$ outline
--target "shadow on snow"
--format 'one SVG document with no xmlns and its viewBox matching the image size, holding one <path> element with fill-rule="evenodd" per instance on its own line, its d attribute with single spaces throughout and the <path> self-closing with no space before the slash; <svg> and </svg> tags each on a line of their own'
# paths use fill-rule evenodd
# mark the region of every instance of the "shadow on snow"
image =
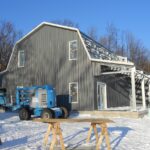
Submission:
<svg viewBox="0 0 150 150">
<path fill-rule="evenodd" d="M 23 144 L 27 143 L 27 136 L 21 138 L 10 140 L 11 141 L 6 141 L 1 144 L 3 145 L 0 145 L 0 149 L 3 148 L 1 149 L 5 148 L 9 148 L 8 149 L 17 147 Z"/>
<path fill-rule="evenodd" d="M 110 137 L 110 142 L 112 150 L 114 150 L 118 147 L 120 143 L 123 139 L 127 135 L 129 131 L 134 130 L 128 127 L 122 127 L 118 126 L 120 127 L 109 127 L 108 129 L 109 139 Z M 78 132 L 74 134 L 68 136 L 64 138 L 65 142 L 66 142 L 70 141 L 76 137 L 80 134 L 82 134 L 86 132 L 87 135 L 88 133 L 89 128 L 83 128 L 85 129 L 81 130 Z M 86 142 L 86 138 L 82 139 L 78 142 L 72 145 L 75 148 L 81 146 L 82 146 L 82 144 Z M 93 132 L 90 139 L 90 143 L 95 142 L 95 136 Z M 97 128 L 97 130 L 100 136 L 101 128 Z M 107 145 L 103 146 L 102 144 L 101 149 L 104 149 L 106 146 Z M 105 139 L 103 139 L 103 144 L 105 141 Z M 117 135 L 115 135 L 116 133 L 117 131 Z M 114 136 L 115 138 L 112 137 Z"/>
<path fill-rule="evenodd" d="M 19 115 L 15 112 L 1 112 L 0 115 L 0 121 L 11 118 L 12 117 L 17 116 Z"/>
</svg>

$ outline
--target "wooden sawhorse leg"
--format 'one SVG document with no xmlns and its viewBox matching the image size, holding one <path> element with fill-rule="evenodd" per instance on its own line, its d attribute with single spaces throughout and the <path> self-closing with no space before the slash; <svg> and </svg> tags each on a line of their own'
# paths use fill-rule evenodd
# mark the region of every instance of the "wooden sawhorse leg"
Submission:
<svg viewBox="0 0 150 150">
<path fill-rule="evenodd" d="M 106 123 L 103 123 L 98 125 L 102 126 L 101 127 L 101 132 L 100 136 L 98 140 L 98 143 L 96 145 L 96 150 L 99 150 L 103 139 L 103 137 L 105 137 L 107 148 L 109 150 L 111 150 L 109 137 L 108 132 L 107 126 Z"/>
<path fill-rule="evenodd" d="M 53 124 L 49 124 L 48 127 L 47 131 L 44 138 L 44 142 L 43 142 L 46 147 L 48 140 L 48 138 L 52 129 Z"/>
<path fill-rule="evenodd" d="M 58 144 L 57 137 L 58 136 L 59 136 L 61 147 L 62 150 L 66 150 L 65 149 L 62 133 L 60 127 L 60 123 L 49 123 L 49 125 L 46 133 L 44 139 L 44 145 L 47 145 L 48 138 L 50 134 L 51 130 L 52 132 L 52 141 L 50 145 L 50 150 L 53 150 L 54 149 L 54 145 L 57 144 Z"/>
<path fill-rule="evenodd" d="M 90 128 L 88 132 L 88 136 L 86 140 L 87 144 L 90 140 L 91 134 L 92 134 L 92 130 L 94 130 L 95 135 L 96 139 L 96 144 L 98 141 L 98 134 L 96 126 L 96 123 L 91 123 L 91 124 Z"/>
</svg>

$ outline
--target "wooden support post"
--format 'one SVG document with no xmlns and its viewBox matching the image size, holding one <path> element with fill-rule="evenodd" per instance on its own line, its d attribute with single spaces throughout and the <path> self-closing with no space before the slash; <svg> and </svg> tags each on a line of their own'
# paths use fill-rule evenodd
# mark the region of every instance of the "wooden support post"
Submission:
<svg viewBox="0 0 150 150">
<path fill-rule="evenodd" d="M 101 130 L 102 130 L 97 144 L 96 145 L 96 150 L 97 150 L 101 149 L 99 148 L 102 142 L 104 136 L 104 132 L 102 128 Z"/>
<path fill-rule="evenodd" d="M 55 128 L 56 136 L 56 145 L 60 144 L 59 143 L 57 135 L 59 135 L 59 128 L 58 124 L 60 123 L 55 123 L 54 128 Z"/>
<path fill-rule="evenodd" d="M 105 89 L 104 96 L 104 108 L 106 111 L 107 107 L 107 88 L 105 83 L 104 91 Z"/>
<path fill-rule="evenodd" d="M 150 82 L 149 80 L 148 87 L 148 100 L 150 103 Z"/>
<path fill-rule="evenodd" d="M 65 150 L 64 142 L 62 133 L 59 122 L 57 125 L 58 129 L 58 133 L 60 141 L 61 149 L 64 150 Z"/>
<path fill-rule="evenodd" d="M 92 123 L 88 132 L 88 136 L 87 137 L 86 142 L 89 143 L 92 132 L 93 126 L 92 128 Z"/>
<path fill-rule="evenodd" d="M 98 141 L 98 134 L 96 126 L 96 124 L 92 124 L 94 131 L 96 140 L 96 144 Z"/>
<path fill-rule="evenodd" d="M 44 138 L 44 144 L 46 147 L 48 140 L 48 138 L 50 134 L 52 127 L 51 123 L 50 125 L 49 123 L 47 131 Z"/>
<path fill-rule="evenodd" d="M 106 142 L 106 143 L 108 150 L 111 150 L 109 137 L 108 133 L 108 129 L 106 123 L 105 126 L 105 130 L 104 134 Z"/>
<path fill-rule="evenodd" d="M 98 134 L 96 126 L 96 123 L 91 123 L 91 124 L 90 128 L 88 132 L 88 136 L 86 142 L 89 143 L 92 132 L 93 129 L 94 131 L 95 136 L 96 140 L 96 144 L 98 141 Z"/>
<path fill-rule="evenodd" d="M 144 77 L 141 82 L 141 86 L 142 96 L 142 100 L 143 108 L 146 109 L 146 105 L 145 92 L 145 86 Z"/>
<path fill-rule="evenodd" d="M 96 150 L 99 150 L 103 139 L 105 137 L 107 148 L 109 150 L 111 150 L 109 137 L 107 129 L 107 125 L 104 123 L 98 125 L 102 126 L 101 127 L 101 133 L 97 144 L 96 145 Z"/>
<path fill-rule="evenodd" d="M 54 125 L 52 129 L 52 134 L 53 136 L 52 141 L 50 146 L 50 150 L 54 150 L 54 146 L 56 142 L 56 137 L 57 139 L 56 135 L 56 131 Z"/>
<path fill-rule="evenodd" d="M 135 68 L 134 66 L 131 70 L 131 87 L 132 91 L 131 102 L 131 109 L 134 111 L 136 111 L 136 99 L 135 86 Z"/>
</svg>

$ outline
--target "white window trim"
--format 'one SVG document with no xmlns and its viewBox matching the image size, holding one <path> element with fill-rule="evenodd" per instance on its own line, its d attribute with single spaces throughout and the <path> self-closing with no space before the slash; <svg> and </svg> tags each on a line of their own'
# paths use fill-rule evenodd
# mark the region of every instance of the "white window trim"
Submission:
<svg viewBox="0 0 150 150">
<path fill-rule="evenodd" d="M 79 93 L 78 88 L 78 82 L 70 82 L 69 85 L 69 103 L 78 103 L 78 91 Z M 72 84 L 77 84 L 77 101 L 75 102 L 71 102 L 71 95 L 70 97 L 71 93 L 70 86 Z"/>
<path fill-rule="evenodd" d="M 70 44 L 71 42 L 75 42 L 76 41 L 77 43 L 77 50 L 75 51 L 78 51 L 78 41 L 76 40 L 72 40 L 73 41 L 69 41 L 69 60 L 77 60 L 78 56 L 78 52 L 77 54 L 77 58 L 72 59 L 71 57 L 70 59 Z"/>
<path fill-rule="evenodd" d="M 25 51 L 23 50 L 19 50 L 18 53 L 18 67 L 20 68 L 25 66 L 23 65 L 22 67 L 20 64 L 20 53 Z"/>
<path fill-rule="evenodd" d="M 18 88 L 23 88 L 25 86 L 21 85 L 19 86 L 16 87 Z"/>
</svg>

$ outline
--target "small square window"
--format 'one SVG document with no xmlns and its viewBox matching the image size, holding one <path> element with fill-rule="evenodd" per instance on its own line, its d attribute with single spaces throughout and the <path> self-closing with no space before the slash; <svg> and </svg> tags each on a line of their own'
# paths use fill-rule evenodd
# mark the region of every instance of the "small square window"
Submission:
<svg viewBox="0 0 150 150">
<path fill-rule="evenodd" d="M 77 60 L 77 57 L 78 53 L 77 55 L 78 50 L 77 52 L 78 48 L 78 45 L 77 40 L 73 40 L 75 41 L 70 41 L 69 44 L 69 60 Z"/>
<path fill-rule="evenodd" d="M 73 83 L 69 83 L 69 99 L 70 103 L 78 103 L 78 83 L 76 82 L 71 82 Z"/>
<path fill-rule="evenodd" d="M 19 52 L 18 50 L 18 67 L 24 67 L 25 61 L 25 57 L 24 50 L 20 50 Z"/>
</svg>

